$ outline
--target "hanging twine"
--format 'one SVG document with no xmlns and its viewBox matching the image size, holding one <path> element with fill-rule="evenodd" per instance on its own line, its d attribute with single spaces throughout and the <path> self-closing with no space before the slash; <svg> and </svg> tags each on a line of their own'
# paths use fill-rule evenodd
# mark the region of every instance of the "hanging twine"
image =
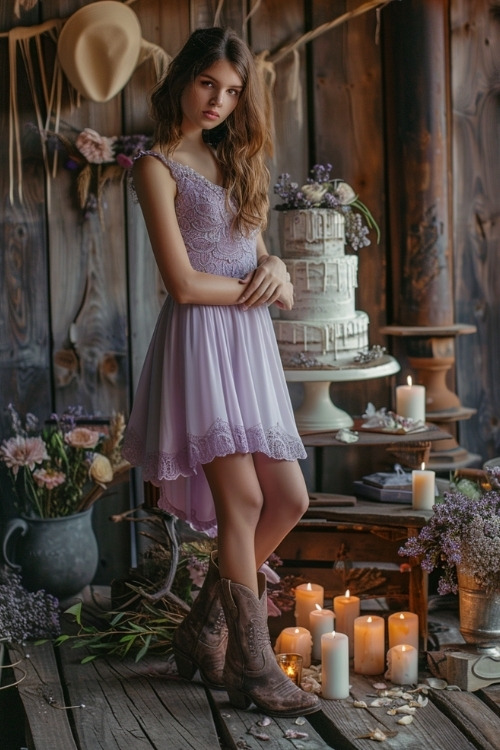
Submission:
<svg viewBox="0 0 500 750">
<path fill-rule="evenodd" d="M 19 202 L 23 204 L 21 136 L 18 107 L 17 74 L 18 51 L 20 52 L 26 72 L 29 88 L 33 103 L 38 130 L 42 133 L 48 130 L 52 122 L 55 134 L 59 133 L 62 99 L 62 90 L 65 77 L 56 54 L 50 85 L 42 52 L 41 37 L 47 33 L 57 46 L 58 35 L 67 19 L 51 19 L 41 24 L 28 27 L 15 27 L 6 32 L 0 32 L 0 38 L 8 39 L 9 73 L 9 199 L 12 206 L 15 201 L 15 185 Z M 142 38 L 136 69 L 147 60 L 152 60 L 157 81 L 163 77 L 172 58 L 160 47 Z M 47 203 L 50 211 L 50 177 L 55 175 L 57 168 L 57 150 L 54 154 L 51 170 L 49 165 L 46 144 L 42 136 L 41 145 L 47 183 Z M 71 106 L 79 106 L 81 102 L 81 95 L 67 82 Z M 38 95 L 36 63 L 41 82 L 42 99 Z M 45 122 L 42 115 L 42 100 L 45 112 Z M 128 0 L 125 4 L 130 6 L 135 0 Z"/>
<path fill-rule="evenodd" d="M 354 18 L 364 14 L 374 9 L 380 10 L 394 0 L 367 0 L 369 1 L 355 9 L 347 12 L 329 22 L 327 22 L 306 33 L 301 36 L 294 42 L 284 46 L 271 55 L 268 59 L 275 64 L 279 62 L 286 56 L 305 44 L 315 39 L 326 32 L 345 23 Z M 380 24 L 380 18 L 378 13 L 377 18 L 377 23 Z"/>
<path fill-rule="evenodd" d="M 271 105 L 271 130 L 274 128 L 272 116 L 272 99 L 271 92 L 276 79 L 275 65 L 279 63 L 289 55 L 293 55 L 293 61 L 287 77 L 285 101 L 295 101 L 297 105 L 296 119 L 300 126 L 302 119 L 299 48 L 312 41 L 321 35 L 355 18 L 375 9 L 377 22 L 375 37 L 378 45 L 380 29 L 381 10 L 393 0 L 369 0 L 357 8 L 346 12 L 333 20 L 325 23 L 302 35 L 295 41 L 280 48 L 271 54 L 269 50 L 265 50 L 256 55 L 257 70 L 262 76 L 267 89 L 267 97 Z M 245 40 L 247 36 L 246 29 L 247 23 L 259 8 L 262 0 L 256 0 L 243 21 L 242 36 Z M 225 0 L 219 0 L 214 17 L 214 26 L 220 25 L 221 15 Z"/>
<path fill-rule="evenodd" d="M 47 33 L 57 43 L 58 34 L 67 19 L 53 19 L 32 27 L 16 27 L 7 32 L 0 33 L 0 37 L 8 38 L 9 64 L 9 203 L 14 204 L 14 186 L 17 181 L 18 200 L 23 203 L 21 138 L 17 100 L 17 50 L 19 46 L 26 70 L 30 90 L 34 105 L 37 124 L 40 132 L 48 130 L 50 122 L 54 121 L 56 134 L 59 128 L 64 75 L 56 55 L 52 78 L 49 86 L 41 48 L 41 35 Z M 287 91 L 287 99 L 299 101 L 300 90 L 298 49 L 330 30 L 373 9 L 377 9 L 377 26 L 376 37 L 378 41 L 381 10 L 393 0 L 369 0 L 357 8 L 347 12 L 329 22 L 323 24 L 299 37 L 296 41 L 282 47 L 272 54 L 265 50 L 256 57 L 257 65 L 264 78 L 268 92 L 272 91 L 276 76 L 274 66 L 292 53 L 294 58 Z M 157 81 L 164 76 L 172 57 L 157 45 L 142 39 L 138 66 L 147 60 L 152 60 Z M 46 116 L 43 123 L 41 102 L 38 95 L 31 46 L 33 41 L 42 85 L 42 95 Z M 244 32 L 249 21 L 261 6 L 261 0 L 255 0 L 243 22 Z M 42 153 L 48 181 L 50 176 L 46 146 L 42 138 Z M 224 1 L 219 0 L 214 18 L 214 25 L 219 25 Z M 72 104 L 80 105 L 80 95 L 68 84 Z M 38 0 L 19 0 L 15 6 L 32 7 Z M 56 153 L 51 171 L 54 175 L 57 168 Z M 125 0 L 125 5 L 132 5 L 136 0 Z M 50 191 L 46 192 L 50 202 Z"/>
</svg>

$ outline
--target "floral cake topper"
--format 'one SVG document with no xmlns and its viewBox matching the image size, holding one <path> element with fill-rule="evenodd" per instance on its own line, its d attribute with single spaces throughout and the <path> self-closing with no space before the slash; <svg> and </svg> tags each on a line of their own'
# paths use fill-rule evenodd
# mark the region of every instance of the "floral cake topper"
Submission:
<svg viewBox="0 0 500 750">
<path fill-rule="evenodd" d="M 372 214 L 348 183 L 341 179 L 331 177 L 332 164 L 323 165 L 317 164 L 311 170 L 311 175 L 303 186 L 291 180 L 290 173 L 281 173 L 274 187 L 274 193 L 280 197 L 283 202 L 275 206 L 276 210 L 284 211 L 289 210 L 318 208 L 333 209 L 344 215 L 345 221 L 346 241 L 355 252 L 360 248 L 372 244 L 368 236 L 371 229 L 376 230 L 377 244 L 380 239 L 380 230 Z"/>
</svg>

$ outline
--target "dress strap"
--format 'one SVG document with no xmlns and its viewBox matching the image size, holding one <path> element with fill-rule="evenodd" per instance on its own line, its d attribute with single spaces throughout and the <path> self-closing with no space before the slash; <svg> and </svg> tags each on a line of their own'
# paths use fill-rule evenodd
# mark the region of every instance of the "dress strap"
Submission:
<svg viewBox="0 0 500 750">
<path fill-rule="evenodd" d="M 173 160 L 169 159 L 160 152 L 152 150 L 140 150 L 134 157 L 133 162 L 145 156 L 152 156 L 156 158 L 160 161 L 173 172 L 172 167 L 175 163 Z M 133 179 L 132 170 L 131 168 L 128 173 L 128 186 L 131 197 L 134 203 L 138 203 L 138 199 Z"/>
</svg>

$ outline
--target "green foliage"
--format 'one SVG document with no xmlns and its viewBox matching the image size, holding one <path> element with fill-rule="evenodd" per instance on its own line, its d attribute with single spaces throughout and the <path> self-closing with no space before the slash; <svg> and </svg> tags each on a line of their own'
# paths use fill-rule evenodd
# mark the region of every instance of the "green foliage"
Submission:
<svg viewBox="0 0 500 750">
<path fill-rule="evenodd" d="M 85 648 L 91 652 L 82 658 L 82 664 L 92 661 L 99 655 L 115 655 L 122 658 L 134 652 L 136 663 L 148 653 L 154 652 L 166 655 L 170 653 L 173 634 L 176 628 L 186 614 L 166 597 L 154 602 L 142 597 L 137 610 L 104 612 L 102 616 L 102 623 L 98 625 L 88 622 L 81 601 L 65 610 L 64 614 L 73 618 L 74 623 L 78 626 L 78 632 L 74 635 L 63 634 L 54 640 L 56 647 L 71 641 L 72 648 L 77 649 Z M 140 595 L 140 590 L 129 584 L 130 589 Z"/>
</svg>

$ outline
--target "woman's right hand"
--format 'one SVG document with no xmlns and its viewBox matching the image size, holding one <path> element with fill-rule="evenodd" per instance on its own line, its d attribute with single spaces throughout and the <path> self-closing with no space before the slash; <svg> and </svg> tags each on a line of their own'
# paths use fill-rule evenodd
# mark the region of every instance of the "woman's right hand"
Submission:
<svg viewBox="0 0 500 750">
<path fill-rule="evenodd" d="M 288 310 L 292 310 L 294 305 L 294 288 L 290 281 L 286 281 L 282 286 L 282 288 L 279 296 L 274 303 L 281 309 Z"/>
</svg>

